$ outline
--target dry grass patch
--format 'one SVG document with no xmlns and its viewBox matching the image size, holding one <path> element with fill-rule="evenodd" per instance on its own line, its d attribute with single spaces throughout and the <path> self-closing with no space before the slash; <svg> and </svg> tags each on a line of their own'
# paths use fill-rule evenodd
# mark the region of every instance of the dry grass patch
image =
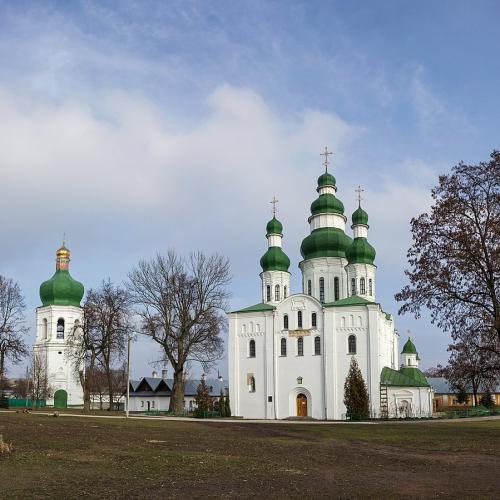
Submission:
<svg viewBox="0 0 500 500">
<path fill-rule="evenodd" d="M 4 454 L 8 454 L 12 452 L 13 451 L 13 447 L 11 442 L 10 444 L 3 441 L 3 437 L 0 433 L 0 455 Z"/>
</svg>

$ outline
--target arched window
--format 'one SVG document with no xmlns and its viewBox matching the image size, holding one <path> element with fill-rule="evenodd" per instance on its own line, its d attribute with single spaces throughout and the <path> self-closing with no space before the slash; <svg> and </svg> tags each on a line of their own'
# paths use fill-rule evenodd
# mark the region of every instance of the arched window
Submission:
<svg viewBox="0 0 500 500">
<path fill-rule="evenodd" d="M 315 355 L 320 355 L 321 353 L 321 341 L 320 336 L 316 336 L 314 340 L 314 351 Z"/>
<path fill-rule="evenodd" d="M 307 287 L 307 292 L 310 297 L 312 294 L 312 284 L 311 280 L 308 280 Z"/>
<path fill-rule="evenodd" d="M 250 357 L 254 358 L 256 355 L 256 349 L 255 340 L 253 339 L 252 338 L 249 342 L 249 357 Z"/>
<path fill-rule="evenodd" d="M 59 318 L 57 321 L 56 336 L 57 339 L 64 339 L 65 326 L 65 322 L 63 318 Z"/>
<path fill-rule="evenodd" d="M 322 277 L 320 278 L 319 279 L 319 288 L 320 298 L 320 302 L 324 302 L 325 298 L 325 289 L 324 278 Z"/>
<path fill-rule="evenodd" d="M 302 315 L 302 311 L 298 311 L 297 316 L 298 329 L 303 327 Z"/>
<path fill-rule="evenodd" d="M 359 316 L 357 318 L 357 326 L 361 327 L 362 325 L 362 318 L 363 317 Z"/>
<path fill-rule="evenodd" d="M 304 353 L 303 348 L 303 337 L 299 337 L 297 340 L 297 355 L 299 356 L 303 356 Z"/>
<path fill-rule="evenodd" d="M 246 325 L 247 324 L 243 324 L 242 327 L 242 333 L 245 334 L 247 330 Z"/>
<path fill-rule="evenodd" d="M 280 345 L 280 352 L 281 356 L 287 356 L 287 342 L 286 338 L 281 338 Z"/>
<path fill-rule="evenodd" d="M 269 302 L 271 301 L 271 286 L 268 285 L 266 288 L 266 301 Z"/>
<path fill-rule="evenodd" d="M 252 375 L 249 379 L 249 392 L 255 392 L 255 377 L 253 376 Z"/>
<path fill-rule="evenodd" d="M 252 321 L 250 322 L 249 323 L 249 332 L 252 333 L 253 333 L 254 329 L 253 331 L 254 326 Z"/>
<path fill-rule="evenodd" d="M 351 280 L 351 294 L 352 296 L 356 295 L 356 280 L 357 279 L 353 278 Z"/>
<path fill-rule="evenodd" d="M 340 299 L 340 292 L 339 279 L 340 278 L 336 277 L 334 279 L 334 300 L 336 301 Z"/>
<path fill-rule="evenodd" d="M 365 279 L 366 278 L 362 277 L 360 279 L 360 293 L 361 295 L 365 295 L 366 293 Z"/>
<path fill-rule="evenodd" d="M 48 323 L 46 318 L 44 318 L 42 324 L 42 339 L 46 340 L 48 336 Z"/>
<path fill-rule="evenodd" d="M 348 353 L 351 354 L 356 354 L 356 336 L 354 335 L 350 335 L 348 338 Z"/>
<path fill-rule="evenodd" d="M 312 313 L 311 318 L 311 326 L 313 327 L 317 327 L 317 315 L 316 313 Z"/>
<path fill-rule="evenodd" d="M 277 285 L 275 287 L 275 301 L 280 301 L 280 287 L 281 286 Z"/>
<path fill-rule="evenodd" d="M 372 296 L 373 296 L 373 284 L 372 279 L 369 279 L 369 295 Z"/>
<path fill-rule="evenodd" d="M 287 297 L 287 287 L 285 284 L 283 294 L 283 298 L 286 299 Z"/>
<path fill-rule="evenodd" d="M 289 325 L 288 315 L 286 313 L 283 317 L 283 328 L 288 331 Z"/>
<path fill-rule="evenodd" d="M 345 327 L 346 325 L 346 319 L 347 318 L 343 317 L 341 319 L 341 327 Z"/>
</svg>

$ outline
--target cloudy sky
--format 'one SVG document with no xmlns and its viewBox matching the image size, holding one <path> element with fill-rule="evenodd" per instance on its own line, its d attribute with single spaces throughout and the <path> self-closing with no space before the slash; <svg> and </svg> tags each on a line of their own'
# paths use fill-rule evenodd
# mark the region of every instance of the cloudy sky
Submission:
<svg viewBox="0 0 500 500">
<path fill-rule="evenodd" d="M 55 252 L 65 231 L 72 254 L 72 274 L 90 289 L 106 277 L 121 283 L 138 260 L 166 250 L 220 252 L 230 258 L 233 274 L 231 309 L 260 301 L 259 260 L 266 248 L 265 229 L 274 195 L 279 199 L 279 218 L 284 223 L 285 248 L 292 261 L 294 291 L 299 291 L 300 240 L 308 234 L 309 205 L 315 197 L 316 180 L 322 170 L 320 153 L 326 145 L 334 151 L 332 167 L 348 217 L 355 207 L 355 186 L 365 187 L 364 205 L 370 216 L 370 240 L 377 250 L 378 298 L 386 311 L 398 312 L 393 296 L 404 284 L 405 253 L 410 244 L 409 219 L 430 207 L 429 189 L 458 161 L 475 162 L 486 159 L 493 148 L 499 148 L 500 37 L 498 33 L 499 3 L 493 1 L 247 1 L 28 2 L 17 0 L 0 5 L 0 273 L 18 281 L 26 297 L 28 321 L 33 324 L 39 284 L 53 274 Z M 425 368 L 446 360 L 448 338 L 424 317 L 417 321 L 410 317 L 397 318 L 398 331 L 412 330 Z M 144 339 L 134 345 L 133 376 L 149 375 L 158 356 L 156 346 Z M 219 365 L 225 375 L 227 363 Z"/>
</svg>

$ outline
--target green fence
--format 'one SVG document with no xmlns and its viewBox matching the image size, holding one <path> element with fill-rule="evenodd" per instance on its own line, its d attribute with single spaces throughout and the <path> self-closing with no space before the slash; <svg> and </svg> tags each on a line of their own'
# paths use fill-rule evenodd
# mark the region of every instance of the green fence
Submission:
<svg viewBox="0 0 500 500">
<path fill-rule="evenodd" d="M 27 408 L 25 407 L 31 408 L 35 407 L 36 408 L 42 408 L 46 406 L 46 400 L 19 399 L 16 399 L 12 398 L 8 400 L 9 407 L 12 408 L 22 407 Z"/>
<path fill-rule="evenodd" d="M 451 410 L 440 412 L 440 418 L 459 418 L 476 417 L 489 416 L 500 415 L 500 407 L 494 407 L 490 409 L 480 406 L 476 407 L 470 407 L 463 409 Z"/>
</svg>

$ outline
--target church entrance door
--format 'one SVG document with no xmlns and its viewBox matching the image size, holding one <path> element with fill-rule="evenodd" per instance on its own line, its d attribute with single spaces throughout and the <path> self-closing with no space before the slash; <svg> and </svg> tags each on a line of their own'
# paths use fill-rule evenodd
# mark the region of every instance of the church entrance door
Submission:
<svg viewBox="0 0 500 500">
<path fill-rule="evenodd" d="M 301 417 L 305 417 L 308 416 L 307 401 L 307 396 L 301 393 L 299 394 L 298 394 L 296 399 L 297 405 L 297 416 Z"/>
<path fill-rule="evenodd" d="M 67 393 L 65 390 L 61 389 L 55 392 L 54 397 L 54 407 L 57 408 L 67 408 Z"/>
</svg>

